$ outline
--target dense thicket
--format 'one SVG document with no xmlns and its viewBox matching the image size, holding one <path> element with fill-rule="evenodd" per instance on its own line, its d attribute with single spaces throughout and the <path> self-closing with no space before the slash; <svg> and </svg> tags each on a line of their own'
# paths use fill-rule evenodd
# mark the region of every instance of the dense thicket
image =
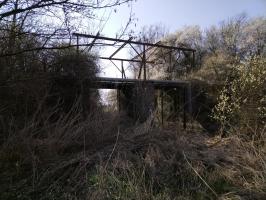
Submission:
<svg viewBox="0 0 266 200">
<path fill-rule="evenodd" d="M 64 0 L 60 1 L 48 0 L 28 1 L 9 0 L 0 2 L 0 107 L 1 111 L 0 118 L 0 130 L 6 132 L 11 122 L 19 126 L 24 123 L 24 119 L 27 119 L 46 110 L 53 110 L 56 106 L 59 113 L 55 115 L 57 119 L 60 114 L 67 113 L 75 103 L 77 101 L 81 102 L 84 115 L 88 115 L 91 109 L 97 107 L 99 96 L 96 90 L 90 90 L 90 83 L 95 77 L 98 72 L 96 56 L 92 53 L 85 53 L 81 45 L 77 51 L 76 44 L 76 39 L 71 36 L 73 32 L 85 28 L 82 24 L 89 24 L 93 23 L 91 19 L 95 14 L 98 9 L 107 8 L 111 8 L 131 1 L 111 1 L 98 1 L 84 0 L 80 1 L 70 0 Z"/>
<path fill-rule="evenodd" d="M 151 78 L 168 78 L 173 79 L 188 76 L 210 82 L 215 81 L 223 81 L 230 76 L 231 70 L 233 66 L 244 62 L 255 56 L 265 57 L 266 53 L 265 40 L 266 42 L 266 21 L 265 17 L 251 18 L 246 17 L 244 14 L 242 14 L 222 22 L 218 25 L 214 25 L 204 30 L 199 26 L 186 26 L 174 33 L 166 34 L 165 32 L 165 28 L 160 26 L 153 26 L 150 28 L 144 27 L 140 39 L 153 42 L 160 40 L 160 42 L 168 45 L 186 47 L 192 48 L 196 50 L 195 59 L 195 67 L 194 72 L 188 74 L 186 68 L 190 68 L 190 59 L 192 59 L 192 55 L 180 55 L 177 53 L 172 53 L 171 57 L 162 50 L 158 50 L 149 58 L 158 62 L 158 64 L 160 60 L 163 64 L 156 67 L 150 67 Z M 175 62 L 178 57 L 179 59 Z"/>
<path fill-rule="evenodd" d="M 244 117 L 246 125 L 253 127 L 265 123 L 265 104 L 265 90 L 266 84 L 265 80 L 266 34 L 266 21 L 265 17 L 249 18 L 242 14 L 222 22 L 203 31 L 199 26 L 187 26 L 171 34 L 166 35 L 160 26 L 153 26 L 150 28 L 144 28 L 141 37 L 142 39 L 149 38 L 149 41 L 159 41 L 168 45 L 192 48 L 196 50 L 194 68 L 191 64 L 192 60 L 192 54 L 179 52 L 172 52 L 170 57 L 166 50 L 158 49 L 148 51 L 147 54 L 151 53 L 148 57 L 157 63 L 155 66 L 148 66 L 149 74 L 149 78 L 154 79 L 178 79 L 195 80 L 192 83 L 192 89 L 200 86 L 203 82 L 196 82 L 199 80 L 214 86 L 215 90 L 208 90 L 206 86 L 200 90 L 195 91 L 196 96 L 192 97 L 196 102 L 194 109 L 197 113 L 195 115 L 199 120 L 206 119 L 213 124 L 209 117 L 211 115 L 222 124 L 222 127 L 228 129 L 229 125 L 243 124 Z M 200 92 L 206 100 L 211 97 L 211 101 L 202 102 L 198 99 Z M 166 107 L 172 107 L 171 95 L 166 100 Z M 218 88 L 222 89 L 224 85 L 224 90 L 219 94 Z M 214 104 L 209 102 L 216 102 L 217 106 L 214 109 Z M 213 108 L 214 114 L 210 113 Z M 145 31 L 150 29 L 150 32 Z"/>
</svg>

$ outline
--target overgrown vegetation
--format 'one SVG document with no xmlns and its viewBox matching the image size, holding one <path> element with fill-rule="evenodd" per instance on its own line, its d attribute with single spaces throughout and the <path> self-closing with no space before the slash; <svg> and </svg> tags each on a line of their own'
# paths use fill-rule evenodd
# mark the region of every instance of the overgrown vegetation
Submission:
<svg viewBox="0 0 266 200">
<path fill-rule="evenodd" d="M 23 129 L 13 129 L 5 140 L 1 147 L 1 199 L 218 199 L 239 199 L 243 198 L 250 199 L 263 199 L 265 195 L 265 154 L 262 147 L 258 148 L 252 140 L 245 141 L 235 135 L 227 138 L 209 137 L 202 129 L 196 128 L 185 131 L 171 128 L 162 129 L 152 126 L 152 119 L 140 125 L 135 125 L 123 116 L 114 116 L 110 114 L 98 112 L 84 121 L 80 112 L 79 104 L 76 104 L 67 115 L 63 115 L 56 123 L 49 120 L 50 113 L 44 113 L 33 120 L 29 120 Z"/>
<path fill-rule="evenodd" d="M 265 92 L 266 81 L 265 77 L 266 71 L 266 63 L 265 58 L 256 57 L 241 65 L 234 66 L 232 70 L 232 75 L 227 78 L 227 84 L 225 85 L 218 98 L 219 103 L 216 106 L 214 112 L 214 117 L 218 120 L 223 124 L 223 128 L 231 126 L 236 127 L 247 127 L 259 129 L 265 126 L 265 108 L 266 90 Z M 244 136 L 248 133 L 243 133 Z M 244 130 L 240 131 L 243 132 Z"/>
<path fill-rule="evenodd" d="M 91 7 L 97 9 L 101 6 L 90 1 L 78 1 L 80 4 L 73 4 L 74 1 L 38 1 L 4 1 L 0 3 L 0 66 L 0 199 L 109 199 L 137 199 L 141 200 L 190 199 L 255 199 L 262 200 L 266 198 L 266 103 L 265 18 L 246 20 L 242 15 L 226 22 L 219 27 L 211 27 L 204 35 L 198 27 L 188 27 L 169 36 L 165 36 L 165 31 L 155 33 L 158 27 L 146 29 L 149 36 L 146 40 L 155 42 L 155 38 L 163 35 L 162 43 L 196 48 L 196 69 L 184 72 L 178 67 L 188 65 L 183 59 L 174 66 L 150 72 L 154 77 L 167 78 L 199 79 L 204 82 L 224 84 L 223 90 L 215 92 L 218 102 L 213 110 L 213 117 L 222 124 L 220 131 L 210 136 L 194 119 L 185 131 L 179 123 L 170 123 L 162 128 L 157 121 L 155 112 L 151 114 L 145 122 L 137 123 L 122 112 L 118 114 L 111 109 L 105 109 L 100 105 L 98 92 L 89 87 L 98 72 L 96 55 L 84 53 L 82 48 L 74 49 L 71 40 L 66 43 L 65 33 L 71 26 L 76 15 L 91 16 Z M 55 26 L 52 32 L 29 33 L 33 30 L 44 31 L 46 26 L 36 26 L 42 19 L 42 13 L 53 13 L 57 11 L 64 14 L 62 29 Z M 129 1 L 115 1 L 103 6 L 110 7 Z M 142 98 L 148 98 L 149 93 L 145 92 Z M 165 57 L 165 64 L 169 63 Z M 48 2 L 53 3 L 46 7 Z"/>
</svg>

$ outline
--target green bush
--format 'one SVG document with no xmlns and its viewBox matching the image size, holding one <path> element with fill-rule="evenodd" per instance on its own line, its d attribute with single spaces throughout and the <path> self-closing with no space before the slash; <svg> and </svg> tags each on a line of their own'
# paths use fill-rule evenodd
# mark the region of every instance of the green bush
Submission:
<svg viewBox="0 0 266 200">
<path fill-rule="evenodd" d="M 226 84 L 218 97 L 218 103 L 214 109 L 214 118 L 220 121 L 224 128 L 227 127 L 244 127 L 249 126 L 253 127 L 257 126 L 261 127 L 265 125 L 266 113 L 266 58 L 256 57 L 243 64 L 235 66 L 232 71 L 232 76 L 228 78 Z"/>
</svg>

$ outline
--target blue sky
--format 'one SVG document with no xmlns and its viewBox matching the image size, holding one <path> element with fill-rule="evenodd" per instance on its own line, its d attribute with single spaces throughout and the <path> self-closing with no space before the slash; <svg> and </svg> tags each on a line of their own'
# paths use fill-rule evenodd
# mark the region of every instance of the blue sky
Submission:
<svg viewBox="0 0 266 200">
<path fill-rule="evenodd" d="M 215 24 L 244 12 L 250 17 L 261 16 L 266 16 L 266 0 L 138 0 L 133 3 L 132 11 L 136 20 L 136 28 L 132 23 L 131 29 L 138 32 L 143 25 L 162 24 L 168 28 L 171 33 L 186 25 L 200 25 L 203 29 Z M 116 12 L 113 10 L 108 21 L 103 30 L 103 34 L 112 37 L 118 32 L 121 27 L 125 25 L 129 17 L 130 9 L 127 5 L 117 7 Z M 109 11 L 106 11 L 105 17 L 109 16 Z"/>
</svg>

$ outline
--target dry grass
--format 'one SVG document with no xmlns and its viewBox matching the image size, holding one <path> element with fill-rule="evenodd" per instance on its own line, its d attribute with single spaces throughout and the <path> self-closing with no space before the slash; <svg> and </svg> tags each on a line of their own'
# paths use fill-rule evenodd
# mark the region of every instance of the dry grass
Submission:
<svg viewBox="0 0 266 200">
<path fill-rule="evenodd" d="M 10 128 L 9 137 L 1 144 L 0 155 L 0 171 L 1 175 L 0 188 L 1 199 L 138 199 L 142 200 L 151 199 L 242 199 L 265 199 L 265 140 L 258 145 L 258 141 L 246 141 L 237 136 L 225 138 L 217 137 L 210 137 L 200 131 L 196 127 L 183 131 L 178 126 L 172 125 L 163 129 L 153 126 L 153 119 L 149 118 L 144 124 L 133 124 L 124 116 L 98 111 L 84 120 L 80 112 L 79 104 L 77 103 L 72 110 L 55 121 L 50 120 L 51 113 L 42 113 L 42 116 L 36 117 L 25 124 L 24 128 L 17 130 Z M 261 133 L 261 138 L 265 138 L 265 133 Z"/>
<path fill-rule="evenodd" d="M 26 123 L 23 129 L 17 130 L 10 127 L 10 132 L 8 137 L 1 145 L 0 157 L 1 161 L 1 175 L 2 179 L 1 184 L 1 199 L 10 194 L 13 198 L 24 197 L 39 198 L 49 198 L 45 196 L 57 194 L 53 191 L 57 189 L 64 194 L 63 188 L 67 194 L 73 190 L 77 192 L 77 188 L 82 188 L 86 182 L 86 173 L 87 167 L 94 164 L 98 157 L 98 149 L 104 149 L 106 144 L 111 144 L 115 140 L 115 136 L 109 133 L 115 132 L 119 118 L 112 118 L 112 123 L 110 123 L 110 117 L 103 118 L 103 113 L 99 112 L 94 114 L 83 121 L 78 102 L 73 107 L 70 112 L 60 117 L 55 121 L 50 120 L 53 113 L 46 114 L 43 112 L 42 116 L 36 117 Z M 76 186 L 73 188 L 73 183 Z M 64 186 L 64 188 L 59 187 Z"/>
</svg>

